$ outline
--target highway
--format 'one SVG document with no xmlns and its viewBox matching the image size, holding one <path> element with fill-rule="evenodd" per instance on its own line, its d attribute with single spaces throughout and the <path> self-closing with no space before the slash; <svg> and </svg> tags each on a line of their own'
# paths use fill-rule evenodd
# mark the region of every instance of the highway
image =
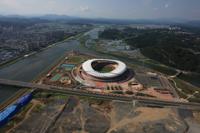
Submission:
<svg viewBox="0 0 200 133">
<path fill-rule="evenodd" d="M 67 94 L 82 96 L 93 97 L 106 100 L 116 100 L 121 101 L 130 102 L 134 100 L 138 101 L 140 103 L 144 104 L 148 106 L 152 106 L 167 107 L 172 107 L 186 109 L 196 110 L 200 110 L 200 104 L 198 103 L 194 103 L 188 102 L 190 103 L 184 102 L 166 101 L 162 100 L 146 98 L 143 97 L 133 96 L 128 97 L 126 96 L 114 94 L 105 94 L 97 93 L 81 90 L 76 90 L 78 89 L 60 87 L 47 85 L 41 84 L 32 83 L 17 81 L 12 80 L 0 79 L 0 84 L 3 85 L 7 85 L 19 87 L 24 88 L 35 89 L 39 91 L 39 90 L 50 91 Z"/>
</svg>

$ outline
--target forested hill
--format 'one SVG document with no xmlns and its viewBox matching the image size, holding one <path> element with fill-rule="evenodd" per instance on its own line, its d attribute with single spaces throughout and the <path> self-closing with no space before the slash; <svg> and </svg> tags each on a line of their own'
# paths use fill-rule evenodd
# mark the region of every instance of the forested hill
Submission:
<svg viewBox="0 0 200 133">
<path fill-rule="evenodd" d="M 177 68 L 188 71 L 191 71 L 200 73 L 200 36 L 197 31 L 200 31 L 200 29 L 187 28 L 187 29 L 181 28 L 183 29 L 140 29 L 126 28 L 122 30 L 114 29 L 108 29 L 101 33 L 100 37 L 104 39 L 122 39 L 126 41 L 128 45 L 130 45 L 132 49 L 139 48 L 140 48 L 142 53 L 146 56 L 150 58 L 158 61 L 164 64 Z"/>
</svg>

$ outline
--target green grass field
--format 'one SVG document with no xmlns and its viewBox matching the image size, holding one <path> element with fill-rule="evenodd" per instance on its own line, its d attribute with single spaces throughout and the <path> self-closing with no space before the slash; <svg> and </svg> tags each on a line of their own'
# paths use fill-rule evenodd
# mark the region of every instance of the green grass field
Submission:
<svg viewBox="0 0 200 133">
<path fill-rule="evenodd" d="M 105 66 L 100 69 L 96 71 L 99 71 L 97 72 L 106 73 L 110 72 L 114 69 L 112 67 Z"/>
<path fill-rule="evenodd" d="M 61 74 L 57 74 L 51 78 L 51 81 L 55 81 L 54 82 L 59 80 L 62 76 Z"/>
<path fill-rule="evenodd" d="M 83 59 L 85 58 L 83 58 L 80 56 L 72 56 L 70 57 L 69 57 L 68 61 L 71 63 L 79 64 L 80 63 L 85 60 Z"/>
</svg>

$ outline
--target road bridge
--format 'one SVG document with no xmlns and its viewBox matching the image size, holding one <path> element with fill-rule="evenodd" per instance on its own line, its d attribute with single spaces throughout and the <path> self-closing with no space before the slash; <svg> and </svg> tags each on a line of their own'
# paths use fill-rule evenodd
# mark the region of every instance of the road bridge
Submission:
<svg viewBox="0 0 200 133">
<path fill-rule="evenodd" d="M 141 97 L 135 96 L 126 96 L 115 94 L 105 94 L 97 93 L 71 88 L 60 87 L 47 85 L 41 84 L 31 83 L 19 81 L 10 80 L 4 79 L 0 79 L 0 84 L 2 85 L 6 85 L 24 88 L 34 89 L 48 91 L 56 92 L 66 94 L 76 95 L 81 96 L 93 97 L 106 100 L 117 100 L 122 101 L 131 102 L 134 100 L 135 100 L 146 105 L 154 106 L 167 107 L 173 107 L 185 109 L 200 110 L 200 104 L 198 103 L 185 102 L 167 101 L 155 99 Z"/>
</svg>

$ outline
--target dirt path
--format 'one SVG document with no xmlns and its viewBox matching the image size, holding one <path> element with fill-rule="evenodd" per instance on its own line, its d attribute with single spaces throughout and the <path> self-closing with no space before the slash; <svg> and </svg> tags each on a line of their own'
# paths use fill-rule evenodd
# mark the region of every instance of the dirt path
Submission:
<svg viewBox="0 0 200 133">
<path fill-rule="evenodd" d="M 36 100 L 32 100 L 31 102 L 32 104 L 31 108 L 27 111 L 23 118 L 25 118 L 23 120 L 15 125 L 14 126 L 14 127 L 5 132 L 8 133 L 9 133 L 14 130 L 26 120 L 30 115 L 30 114 L 35 107 L 40 104 L 43 104 L 41 102 Z M 20 115 L 19 113 L 18 115 Z"/>
<path fill-rule="evenodd" d="M 83 112 L 83 108 L 80 104 L 76 107 L 79 108 L 81 112 L 80 117 L 82 130 L 85 131 L 85 118 L 83 113 L 84 111 Z"/>
</svg>

